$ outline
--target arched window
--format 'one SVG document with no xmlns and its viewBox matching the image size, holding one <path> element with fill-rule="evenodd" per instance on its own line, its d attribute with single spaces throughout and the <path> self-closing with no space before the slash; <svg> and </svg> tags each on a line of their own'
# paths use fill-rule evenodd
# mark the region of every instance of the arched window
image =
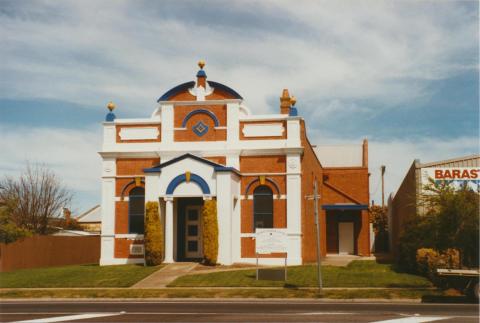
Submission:
<svg viewBox="0 0 480 323">
<path fill-rule="evenodd" d="M 268 186 L 262 185 L 256 188 L 253 193 L 254 215 L 254 228 L 273 228 L 273 194 L 271 189 Z"/>
<path fill-rule="evenodd" d="M 144 233 L 144 223 L 145 201 L 145 192 L 144 188 L 140 187 L 135 187 L 130 191 L 129 196 L 129 207 L 128 211 L 129 219 L 129 233 L 133 233 L 142 234 Z"/>
</svg>

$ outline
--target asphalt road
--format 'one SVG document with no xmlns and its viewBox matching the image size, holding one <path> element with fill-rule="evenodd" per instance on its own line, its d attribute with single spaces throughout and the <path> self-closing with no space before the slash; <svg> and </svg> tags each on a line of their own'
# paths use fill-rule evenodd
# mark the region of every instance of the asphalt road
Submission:
<svg viewBox="0 0 480 323">
<path fill-rule="evenodd" d="M 37 300 L 29 301 L 0 301 L 0 322 L 15 322 L 19 321 L 40 322 L 184 322 L 378 322 L 387 321 L 391 323 L 440 322 L 478 322 L 479 308 L 477 304 L 432 304 L 410 303 L 391 303 L 327 302 L 318 300 L 227 300 L 210 299 L 206 300 L 188 300 L 122 301 L 118 300 L 106 301 L 41 301 Z"/>
</svg>

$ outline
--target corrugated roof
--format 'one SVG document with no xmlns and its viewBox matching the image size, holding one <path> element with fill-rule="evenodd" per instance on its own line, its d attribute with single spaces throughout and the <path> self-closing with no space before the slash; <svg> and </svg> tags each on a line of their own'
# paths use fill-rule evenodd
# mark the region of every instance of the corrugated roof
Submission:
<svg viewBox="0 0 480 323">
<path fill-rule="evenodd" d="M 360 143 L 360 145 L 340 145 L 318 146 L 315 147 L 314 150 L 320 162 L 323 167 L 363 167 L 363 147 Z"/>
<path fill-rule="evenodd" d="M 461 157 L 450 159 L 438 161 L 426 163 L 419 163 L 418 168 L 439 167 L 480 167 L 480 155 L 476 154 L 472 155 Z"/>
<path fill-rule="evenodd" d="M 94 207 L 75 218 L 79 223 L 102 222 L 101 221 L 101 206 L 99 205 L 94 206 Z"/>
</svg>

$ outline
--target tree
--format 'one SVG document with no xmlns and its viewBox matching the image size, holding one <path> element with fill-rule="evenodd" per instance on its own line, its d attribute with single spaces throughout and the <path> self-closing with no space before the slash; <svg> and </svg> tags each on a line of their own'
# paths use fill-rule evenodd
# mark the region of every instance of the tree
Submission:
<svg viewBox="0 0 480 323">
<path fill-rule="evenodd" d="M 388 231 L 388 226 L 387 211 L 386 207 L 384 207 L 377 205 L 372 205 L 369 209 L 370 221 L 373 225 L 373 228 L 375 233 L 384 232 Z"/>
<path fill-rule="evenodd" d="M 11 221 L 19 227 L 37 234 L 44 234 L 48 233 L 50 219 L 57 218 L 61 215 L 61 211 L 70 203 L 72 196 L 70 192 L 62 185 L 56 174 L 44 166 L 34 165 L 36 166 L 27 165 L 26 170 L 22 173 L 18 179 L 7 176 L 0 180 L 0 198 L 10 211 L 9 213 Z"/>
<path fill-rule="evenodd" d="M 442 251 L 450 248 L 456 249 L 460 252 L 461 262 L 466 266 L 478 266 L 479 262 L 479 233 L 480 229 L 479 222 L 479 194 L 468 187 L 467 183 L 463 184 L 457 189 L 446 182 L 436 183 L 432 182 L 424 188 L 426 193 L 422 196 L 420 204 L 425 207 L 426 215 L 431 218 L 435 242 L 435 248 Z"/>
<path fill-rule="evenodd" d="M 217 205 L 216 200 L 206 200 L 203 206 L 202 211 L 202 217 L 203 239 L 203 244 L 204 260 L 207 265 L 215 265 L 217 261 L 218 253 L 218 230 L 217 209 Z"/>
<path fill-rule="evenodd" d="M 20 228 L 11 220 L 9 212 L 7 207 L 1 205 L 0 210 L 0 243 L 10 243 L 15 241 L 21 238 L 26 237 L 32 234 L 27 230 Z"/>
<path fill-rule="evenodd" d="M 159 207 L 158 202 L 147 202 L 146 207 L 145 230 L 144 238 L 145 250 L 145 261 L 147 265 L 152 266 L 160 265 L 163 260 L 163 227 L 162 227 L 159 215 Z"/>
<path fill-rule="evenodd" d="M 388 227 L 387 208 L 377 205 L 372 205 L 369 209 L 370 223 L 372 223 L 375 235 L 375 252 L 384 252 L 388 251 Z"/>
<path fill-rule="evenodd" d="M 400 237 L 399 264 L 404 268 L 411 271 L 416 270 L 416 254 L 418 249 L 425 248 L 430 248 L 441 253 L 451 249 L 459 250 L 461 264 L 468 267 L 476 267 L 479 263 L 479 194 L 470 189 L 466 184 L 457 189 L 445 182 L 439 183 L 432 182 L 425 186 L 422 193 L 418 199 L 418 209 L 425 210 L 420 214 L 413 215 L 406 223 Z"/>
</svg>

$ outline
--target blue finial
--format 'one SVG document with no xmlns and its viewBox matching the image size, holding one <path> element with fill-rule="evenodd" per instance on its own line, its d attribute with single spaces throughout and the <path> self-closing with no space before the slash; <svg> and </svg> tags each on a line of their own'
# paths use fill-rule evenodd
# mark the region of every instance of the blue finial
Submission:
<svg viewBox="0 0 480 323">
<path fill-rule="evenodd" d="M 107 105 L 107 109 L 110 111 L 106 116 L 105 121 L 108 122 L 112 122 L 114 121 L 116 117 L 113 111 L 115 108 L 116 107 L 114 103 L 110 101 Z"/>
<path fill-rule="evenodd" d="M 207 76 L 204 70 L 203 69 L 204 65 L 205 67 L 205 62 L 204 60 L 200 60 L 198 63 L 198 65 L 200 68 L 200 69 L 197 73 L 196 77 L 204 77 L 206 78 Z"/>
<path fill-rule="evenodd" d="M 114 121 L 116 117 L 114 113 L 113 112 L 109 112 L 106 116 L 105 121 L 108 122 L 112 122 Z"/>
<path fill-rule="evenodd" d="M 289 112 L 289 116 L 298 116 L 298 112 L 296 106 L 295 108 L 296 101 L 296 97 L 294 96 L 293 95 L 290 99 L 291 106 Z"/>
</svg>

